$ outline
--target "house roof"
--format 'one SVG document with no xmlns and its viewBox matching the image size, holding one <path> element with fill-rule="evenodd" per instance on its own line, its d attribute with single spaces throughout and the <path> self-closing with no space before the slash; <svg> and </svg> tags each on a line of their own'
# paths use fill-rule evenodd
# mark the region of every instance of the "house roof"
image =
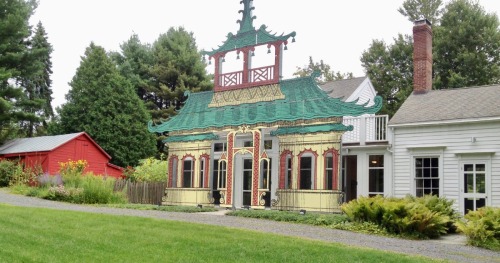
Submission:
<svg viewBox="0 0 500 263">
<path fill-rule="evenodd" d="M 358 105 L 354 102 L 344 102 L 337 98 L 329 97 L 323 90 L 319 88 L 314 79 L 316 75 L 280 81 L 279 87 L 286 98 L 276 100 L 217 107 L 209 107 L 214 91 L 195 93 L 191 94 L 186 103 L 177 115 L 155 126 L 150 120 L 148 127 L 149 131 L 158 133 L 176 131 L 189 131 L 195 129 L 218 128 L 229 126 L 251 125 L 263 123 L 273 123 L 279 121 L 287 121 L 308 120 L 335 117 L 350 116 L 358 116 L 363 114 L 376 112 L 382 107 L 382 98 L 376 97 L 374 106 Z"/>
<path fill-rule="evenodd" d="M 500 117 L 500 85 L 492 85 L 490 86 L 470 87 L 466 88 L 439 90 L 432 90 L 424 94 L 411 94 L 406 100 L 387 125 L 395 125 L 459 120 L 466 120 L 482 118 Z"/>
<path fill-rule="evenodd" d="M 80 133 L 75 133 L 60 135 L 48 136 L 44 136 L 29 138 L 21 138 L 8 141 L 3 144 L 0 148 L 0 155 L 15 154 L 35 152 L 44 152 L 51 151 L 65 144 L 74 139 L 83 135 L 87 137 L 92 142 L 109 158 L 111 158 L 100 146 L 91 139 L 89 135 L 84 132 L 78 132 Z"/>
<path fill-rule="evenodd" d="M 349 79 L 331 81 L 320 85 L 321 88 L 328 93 L 330 97 L 335 98 L 339 98 L 343 101 L 346 101 L 367 78 L 366 75 L 365 77 L 361 77 Z"/>
</svg>

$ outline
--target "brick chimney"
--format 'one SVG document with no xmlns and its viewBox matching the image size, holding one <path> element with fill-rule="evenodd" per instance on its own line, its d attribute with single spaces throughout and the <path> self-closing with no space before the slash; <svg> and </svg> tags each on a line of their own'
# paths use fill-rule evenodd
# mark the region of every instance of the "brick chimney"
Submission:
<svg viewBox="0 0 500 263">
<path fill-rule="evenodd" d="M 414 83 L 413 94 L 421 94 L 426 93 L 432 89 L 432 62 L 433 64 L 432 55 L 432 32 L 431 23 L 426 19 L 414 21 L 413 33 L 414 45 L 413 59 L 414 67 L 414 74 L 413 79 Z"/>
</svg>

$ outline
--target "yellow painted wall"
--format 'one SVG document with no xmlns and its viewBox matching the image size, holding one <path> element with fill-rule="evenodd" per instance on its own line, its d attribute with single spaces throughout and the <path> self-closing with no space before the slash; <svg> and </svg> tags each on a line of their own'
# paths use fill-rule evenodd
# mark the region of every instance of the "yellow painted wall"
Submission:
<svg viewBox="0 0 500 263">
<path fill-rule="evenodd" d="M 324 183 L 324 177 L 325 165 L 323 155 L 326 151 L 333 148 L 340 152 L 340 141 L 342 134 L 341 132 L 334 132 L 330 133 L 324 133 L 301 135 L 289 135 L 279 136 L 280 146 L 280 153 L 286 150 L 291 151 L 293 156 L 292 181 L 292 189 L 299 189 L 298 180 L 297 181 L 299 172 L 297 168 L 299 160 L 297 155 L 306 150 L 310 150 L 318 155 L 316 159 L 316 177 L 314 182 L 317 189 L 325 189 Z M 339 160 L 336 171 L 338 176 L 340 176 L 340 160 Z"/>
</svg>

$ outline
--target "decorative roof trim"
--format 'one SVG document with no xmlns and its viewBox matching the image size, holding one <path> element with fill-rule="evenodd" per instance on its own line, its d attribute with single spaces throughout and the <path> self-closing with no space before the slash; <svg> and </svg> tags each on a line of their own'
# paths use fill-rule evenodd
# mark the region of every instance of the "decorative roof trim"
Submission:
<svg viewBox="0 0 500 263">
<path fill-rule="evenodd" d="M 299 134 L 316 133 L 320 132 L 341 131 L 350 131 L 354 130 L 352 125 L 346 126 L 344 124 L 340 123 L 334 123 L 332 124 L 324 124 L 316 125 L 302 126 L 284 127 L 280 127 L 276 130 L 271 132 L 271 136 L 275 136 L 293 134 Z"/>
<path fill-rule="evenodd" d="M 285 96 L 282 92 L 279 84 L 271 84 L 273 85 L 268 85 L 249 88 L 224 91 L 219 92 L 215 92 L 210 103 L 207 107 L 220 107 L 224 106 L 237 105 L 245 103 L 254 103 L 266 101 L 271 101 L 285 98 Z"/>
<path fill-rule="evenodd" d="M 186 135 L 170 136 L 168 137 L 161 142 L 167 143 L 176 142 L 181 142 L 200 141 L 211 140 L 215 140 L 219 139 L 219 136 L 213 133 L 205 133 L 203 134 Z"/>
</svg>

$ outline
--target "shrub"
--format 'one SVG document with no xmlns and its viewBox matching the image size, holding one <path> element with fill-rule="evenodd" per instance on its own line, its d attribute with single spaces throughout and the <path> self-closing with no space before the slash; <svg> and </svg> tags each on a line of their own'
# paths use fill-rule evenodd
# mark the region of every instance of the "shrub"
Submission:
<svg viewBox="0 0 500 263">
<path fill-rule="evenodd" d="M 22 171 L 22 167 L 20 167 L 16 161 L 4 160 L 0 160 L 0 187 L 2 187 L 9 186 L 10 182 L 14 175 Z M 18 170 L 21 169 L 21 171 Z"/>
<path fill-rule="evenodd" d="M 127 168 L 124 174 L 127 179 L 134 182 L 167 182 L 167 161 L 161 160 L 156 159 L 152 157 L 148 158 L 140 161 L 140 165 L 134 168 L 128 167 Z"/>
<path fill-rule="evenodd" d="M 413 198 L 414 197 L 398 198 L 385 198 L 381 196 L 373 197 L 361 197 L 346 204 L 342 205 L 341 209 L 347 215 L 349 219 L 355 222 L 369 222 L 374 223 L 391 233 L 409 237 L 430 238 L 435 238 L 448 232 L 454 221 L 447 213 L 452 210 L 451 206 L 452 202 L 431 197 Z"/>
<path fill-rule="evenodd" d="M 500 208 L 486 207 L 482 207 L 476 211 L 472 211 L 465 215 L 464 219 L 456 222 L 456 225 L 459 231 L 464 233 L 467 237 L 468 243 L 471 245 L 482 247 L 494 250 L 500 251 Z"/>
<path fill-rule="evenodd" d="M 322 226 L 328 226 L 342 223 L 348 220 L 345 215 L 333 214 L 308 213 L 304 215 L 301 215 L 297 212 L 282 211 L 270 210 L 238 210 L 236 211 L 232 211 L 226 214 L 228 215 L 264 219 L 276 221 L 289 222 L 306 224 Z"/>
<path fill-rule="evenodd" d="M 43 172 L 41 166 L 37 165 L 34 167 L 27 167 L 23 169 L 21 164 L 17 164 L 18 168 L 15 171 L 12 176 L 9 184 L 12 185 L 17 185 L 21 184 L 33 186 L 36 186 L 38 182 L 37 179 Z"/>
</svg>

